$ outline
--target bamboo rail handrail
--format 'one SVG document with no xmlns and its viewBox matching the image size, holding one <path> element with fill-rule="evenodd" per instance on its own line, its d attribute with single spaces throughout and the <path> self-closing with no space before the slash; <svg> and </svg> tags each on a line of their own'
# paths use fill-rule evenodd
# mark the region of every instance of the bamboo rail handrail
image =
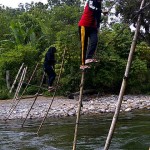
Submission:
<svg viewBox="0 0 150 150">
<path fill-rule="evenodd" d="M 18 72 L 12 85 L 9 91 L 9 93 L 11 93 L 17 80 L 20 73 L 23 67 L 24 63 L 23 62 Z"/>
</svg>

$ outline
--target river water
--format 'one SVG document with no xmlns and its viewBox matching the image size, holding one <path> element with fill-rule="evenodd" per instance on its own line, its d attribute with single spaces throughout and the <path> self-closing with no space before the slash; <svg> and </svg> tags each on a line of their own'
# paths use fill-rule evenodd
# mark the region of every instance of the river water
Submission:
<svg viewBox="0 0 150 150">
<path fill-rule="evenodd" d="M 75 124 L 76 117 L 68 117 L 66 118 L 57 118 L 49 119 L 51 118 L 46 119 L 42 128 L 40 131 L 38 137 L 36 134 L 38 128 L 42 120 L 38 120 L 34 119 L 26 121 L 24 128 L 21 128 L 23 120 L 10 120 L 5 123 L 4 121 L 0 121 L 0 150 L 71 150 L 73 141 Z M 130 112 L 122 114 L 119 117 L 118 123 L 115 131 L 113 139 L 111 143 L 110 150 L 149 150 L 150 144 L 150 111 L 146 110 L 147 111 L 142 111 Z M 104 115 L 86 116 L 81 116 L 77 139 L 77 150 L 102 150 L 111 124 L 112 115 L 108 114 L 102 114 Z"/>
</svg>

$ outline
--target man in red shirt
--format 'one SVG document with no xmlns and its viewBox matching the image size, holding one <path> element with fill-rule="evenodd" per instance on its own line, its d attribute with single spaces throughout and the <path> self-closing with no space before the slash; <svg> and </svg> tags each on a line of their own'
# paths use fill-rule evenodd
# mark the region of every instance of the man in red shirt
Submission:
<svg viewBox="0 0 150 150">
<path fill-rule="evenodd" d="M 82 51 L 82 63 L 80 67 L 80 69 L 84 70 L 85 69 L 90 68 L 90 66 L 88 66 L 88 64 L 93 62 L 97 62 L 97 60 L 92 58 L 96 49 L 98 40 L 98 32 L 100 24 L 101 18 L 101 4 L 102 0 L 87 0 L 84 9 L 84 11 L 78 24 L 79 28 L 79 32 L 80 36 Z"/>
</svg>

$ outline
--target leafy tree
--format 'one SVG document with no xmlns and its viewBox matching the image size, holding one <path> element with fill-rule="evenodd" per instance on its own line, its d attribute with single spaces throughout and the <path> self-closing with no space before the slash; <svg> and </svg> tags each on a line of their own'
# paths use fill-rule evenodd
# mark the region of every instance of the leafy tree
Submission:
<svg viewBox="0 0 150 150">
<path fill-rule="evenodd" d="M 75 6 L 80 6 L 81 3 L 80 0 L 48 0 L 48 3 L 51 8 L 55 7 L 53 6 L 57 6 L 57 7 L 62 5 L 65 4 L 69 6 L 73 6 L 77 5 Z"/>
<path fill-rule="evenodd" d="M 94 88 L 100 91 L 118 93 L 120 89 L 121 84 L 127 62 L 129 52 L 132 38 L 132 34 L 130 31 L 129 27 L 126 26 L 123 32 L 120 32 L 122 28 L 122 24 L 115 24 L 112 29 L 106 29 L 100 32 L 98 45 L 96 57 L 100 60 L 100 63 L 98 63 L 89 70 L 85 85 L 86 88 Z M 143 58 L 145 56 L 139 54 L 144 52 L 142 48 L 139 52 L 139 50 L 135 53 L 132 65 L 132 67 L 130 70 L 130 80 L 128 85 L 127 92 L 134 93 L 139 93 L 141 92 L 144 87 L 145 91 L 147 91 L 148 86 L 149 88 L 148 66 L 147 57 Z M 138 85 L 139 83 L 144 86 L 140 87 Z M 145 87 L 144 85 L 147 81 L 147 85 Z M 120 35 L 116 37 L 116 35 Z M 148 46 L 147 49 L 148 51 Z"/>
<path fill-rule="evenodd" d="M 60 82 L 61 86 L 59 93 L 63 94 L 67 92 L 71 92 L 78 91 L 79 89 L 81 73 L 79 68 L 80 64 L 80 53 L 81 55 L 80 43 L 78 33 L 78 26 L 77 24 L 80 18 L 83 8 L 79 0 L 75 0 L 71 1 L 67 0 L 49 0 L 48 4 L 38 3 L 25 4 L 25 6 L 21 4 L 18 9 L 13 9 L 0 7 L 0 16 L 1 22 L 0 27 L 4 29 L 0 31 L 0 84 L 4 90 L 6 85 L 5 80 L 5 71 L 10 70 L 12 81 L 23 61 L 28 67 L 28 71 L 27 78 L 31 75 L 36 63 L 43 59 L 46 52 L 49 46 L 55 46 L 57 49 L 57 56 L 56 72 L 59 73 L 64 50 L 66 50 L 64 65 Z M 130 3 L 128 7 L 125 3 L 122 7 L 121 2 L 127 2 L 122 0 L 117 3 L 117 12 L 122 15 L 122 20 L 118 23 L 114 22 L 111 26 L 111 28 L 104 24 L 100 31 L 97 49 L 95 56 L 100 62 L 91 66 L 91 69 L 87 71 L 85 83 L 85 89 L 95 89 L 99 91 L 118 93 L 123 76 L 127 61 L 128 56 L 133 34 L 126 23 L 135 14 L 131 13 L 130 16 L 127 12 L 126 8 L 131 8 L 135 5 L 135 10 L 138 10 L 140 3 Z M 149 74 L 150 62 L 149 52 L 150 48 L 141 35 L 139 39 L 130 73 L 130 79 L 128 83 L 128 92 L 137 93 L 149 91 L 150 83 L 150 78 Z M 34 80 L 34 84 L 38 84 L 40 80 L 43 70 L 41 66 L 36 75 Z M 112 1 L 106 0 L 102 3 L 108 9 L 112 7 Z M 146 38 L 146 32 L 141 34 Z M 4 97 L 6 92 L 3 90 L 0 93 L 4 93 Z M 122 14 L 128 14 L 128 18 Z M 141 83 L 141 87 L 137 85 Z M 32 88 L 33 92 L 36 89 Z M 147 8 L 143 11 L 146 12 Z M 134 20 L 132 20 L 133 24 Z"/>
<path fill-rule="evenodd" d="M 12 36 L 11 35 L 10 23 L 12 19 L 13 20 L 17 18 L 15 17 L 20 14 L 18 12 L 17 10 L 3 7 L 0 7 L 0 21 L 1 19 L 0 28 L 1 28 L 0 33 L 0 54 L 2 53 L 11 50 L 9 49 L 14 47 L 14 44 L 12 40 L 11 39 Z"/>
<path fill-rule="evenodd" d="M 45 24 L 49 23 L 48 29 L 46 29 L 52 32 L 49 32 L 51 36 L 49 37 L 53 37 L 53 45 L 56 46 L 57 50 L 57 63 L 56 68 L 57 74 L 59 73 L 60 65 L 61 65 L 62 57 L 64 50 L 65 48 L 66 50 L 65 61 L 63 75 L 61 79 L 61 84 L 63 84 L 64 89 L 62 90 L 67 90 L 72 91 L 78 88 L 77 84 L 75 84 L 77 78 L 79 78 L 78 74 L 75 73 L 79 71 L 79 67 L 80 48 L 80 44 L 78 34 L 78 30 L 77 23 L 79 19 L 80 15 L 78 12 L 79 12 L 80 7 L 74 6 L 69 6 L 65 4 L 60 7 L 56 7 L 54 8 L 50 11 L 50 15 L 47 17 L 47 21 L 45 21 Z"/>
<path fill-rule="evenodd" d="M 116 14 L 121 14 L 122 18 L 121 20 L 126 23 L 129 22 L 131 22 L 136 28 L 136 24 L 139 11 L 140 7 L 141 1 L 137 0 L 131 2 L 130 0 L 120 0 L 117 5 Z M 150 46 L 150 13 L 149 9 L 150 5 L 149 0 L 146 0 L 144 8 L 142 12 L 142 15 L 141 24 L 145 31 L 146 32 L 142 32 L 141 30 L 141 38 L 143 39 L 140 39 L 146 41 Z"/>
</svg>

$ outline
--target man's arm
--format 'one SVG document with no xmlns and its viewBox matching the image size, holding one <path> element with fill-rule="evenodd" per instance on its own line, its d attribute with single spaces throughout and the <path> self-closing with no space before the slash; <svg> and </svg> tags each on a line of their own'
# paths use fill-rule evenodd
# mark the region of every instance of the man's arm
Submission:
<svg viewBox="0 0 150 150">
<path fill-rule="evenodd" d="M 88 0 L 88 2 L 87 2 L 90 9 L 95 10 L 97 11 L 99 8 L 99 4 L 98 6 L 97 0 Z"/>
</svg>

